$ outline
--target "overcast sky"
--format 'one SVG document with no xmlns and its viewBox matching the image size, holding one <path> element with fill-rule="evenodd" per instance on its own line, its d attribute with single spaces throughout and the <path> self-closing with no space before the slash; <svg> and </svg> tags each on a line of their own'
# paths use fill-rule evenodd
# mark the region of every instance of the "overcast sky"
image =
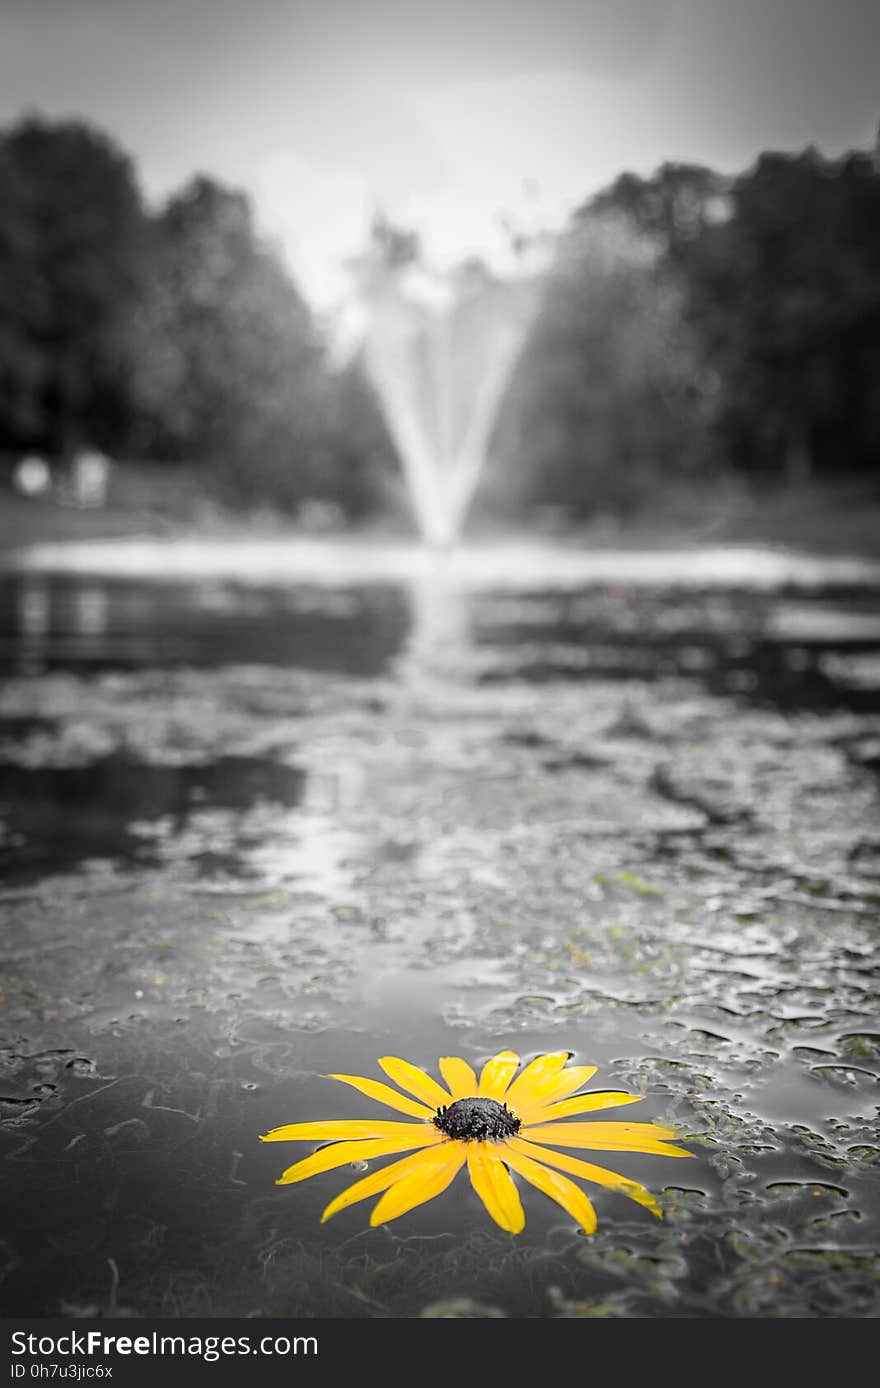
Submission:
<svg viewBox="0 0 880 1388">
<path fill-rule="evenodd" d="M 421 232 L 438 260 L 472 250 L 490 252 L 503 210 L 524 224 L 554 222 L 625 168 L 647 174 L 665 160 L 693 160 L 728 172 L 746 168 L 762 149 L 798 150 L 813 142 L 827 155 L 872 146 L 880 117 L 880 0 L 0 0 L 0 122 L 7 124 L 27 112 L 90 119 L 115 137 L 134 158 L 147 196 L 158 200 L 198 170 L 252 191 L 263 225 L 279 236 L 307 292 L 327 297 L 340 256 L 362 242 L 366 221 L 378 205 Z"/>
</svg>

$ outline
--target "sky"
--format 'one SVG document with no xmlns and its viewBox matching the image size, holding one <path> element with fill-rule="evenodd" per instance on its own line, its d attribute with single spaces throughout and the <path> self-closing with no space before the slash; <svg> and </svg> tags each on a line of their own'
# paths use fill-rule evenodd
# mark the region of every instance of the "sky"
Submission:
<svg viewBox="0 0 880 1388">
<path fill-rule="evenodd" d="M 113 136 L 134 159 L 145 195 L 155 206 L 198 171 L 251 193 L 261 228 L 278 243 L 306 295 L 327 304 L 341 292 L 340 266 L 361 247 L 376 211 L 419 231 L 429 257 L 440 266 L 474 252 L 502 262 L 510 224 L 525 232 L 560 226 L 572 210 L 626 169 L 647 175 L 665 161 L 697 162 L 731 173 L 748 168 L 763 149 L 797 151 L 812 143 L 829 156 L 873 146 L 880 118 L 880 4 L 875 0 L 0 0 L 0 126 L 28 114 L 89 120 Z"/>
</svg>

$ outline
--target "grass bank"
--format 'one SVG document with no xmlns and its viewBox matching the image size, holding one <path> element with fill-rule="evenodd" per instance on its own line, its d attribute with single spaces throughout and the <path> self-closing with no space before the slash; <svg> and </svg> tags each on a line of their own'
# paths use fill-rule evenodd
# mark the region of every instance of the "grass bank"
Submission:
<svg viewBox="0 0 880 1388">
<path fill-rule="evenodd" d="M 750 486 L 738 482 L 712 489 L 667 489 L 624 518 L 602 509 L 600 501 L 593 516 L 575 525 L 561 512 L 545 512 L 515 526 L 520 539 L 525 532 L 546 541 L 606 548 L 646 548 L 711 544 L 763 544 L 819 554 L 880 558 L 880 483 L 860 477 L 788 487 Z M 236 511 L 221 505 L 201 483 L 195 471 L 128 465 L 115 469 L 105 506 L 81 508 L 52 497 L 26 498 L 7 486 L 0 487 L 0 553 L 6 555 L 38 543 L 124 538 L 128 536 L 241 536 L 315 533 L 315 527 L 262 505 Z M 390 540 L 410 533 L 405 516 L 381 517 L 356 532 Z M 499 540 L 505 532 L 477 517 L 469 534 Z"/>
</svg>

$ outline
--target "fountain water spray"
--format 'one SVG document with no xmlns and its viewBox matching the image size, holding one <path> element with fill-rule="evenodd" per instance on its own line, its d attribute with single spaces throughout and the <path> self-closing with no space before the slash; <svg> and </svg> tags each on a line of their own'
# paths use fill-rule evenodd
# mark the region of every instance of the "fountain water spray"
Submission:
<svg viewBox="0 0 880 1388">
<path fill-rule="evenodd" d="M 448 547 L 458 539 L 486 457 L 498 409 L 531 321 L 536 296 L 535 277 L 499 278 L 476 261 L 443 275 L 432 274 L 416 263 L 374 271 L 349 318 L 348 331 L 358 339 L 366 372 L 379 397 L 391 435 L 400 456 L 416 521 L 424 541 L 437 548 Z"/>
</svg>

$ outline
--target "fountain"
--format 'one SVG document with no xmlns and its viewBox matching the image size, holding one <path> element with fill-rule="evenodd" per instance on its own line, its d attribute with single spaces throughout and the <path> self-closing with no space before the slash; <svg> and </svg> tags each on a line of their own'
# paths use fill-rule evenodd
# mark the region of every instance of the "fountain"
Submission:
<svg viewBox="0 0 880 1388">
<path fill-rule="evenodd" d="M 473 260 L 444 275 L 431 273 L 418 263 L 370 266 L 351 318 L 367 375 L 378 395 L 391 435 L 400 456 L 414 514 L 423 541 L 437 549 L 448 548 L 459 538 L 488 450 L 497 412 L 530 323 L 536 297 L 535 278 L 524 275 L 503 279 Z"/>
</svg>

